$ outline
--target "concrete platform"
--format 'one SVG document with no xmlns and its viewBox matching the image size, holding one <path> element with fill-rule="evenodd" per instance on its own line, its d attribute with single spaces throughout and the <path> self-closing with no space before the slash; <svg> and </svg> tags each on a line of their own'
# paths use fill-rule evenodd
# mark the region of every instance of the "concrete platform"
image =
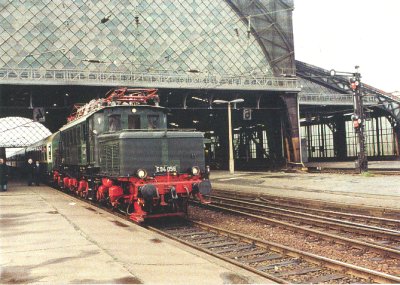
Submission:
<svg viewBox="0 0 400 285">
<path fill-rule="evenodd" d="M 371 175 L 353 174 L 310 173 L 304 172 L 291 173 L 279 172 L 243 172 L 237 171 L 233 176 L 227 171 L 212 171 L 211 178 L 213 189 L 217 189 L 268 194 L 277 196 L 316 200 L 354 205 L 368 206 L 389 209 L 400 210 L 400 175 L 392 175 L 388 176 L 376 174 Z"/>
<path fill-rule="evenodd" d="M 89 284 L 97 283 L 154 284 L 207 284 L 248 283 L 272 283 L 270 281 L 197 251 L 163 237 L 52 189 L 48 187 L 28 187 L 23 184 L 9 183 L 9 191 L 0 193 L 0 246 L 1 284 L 30 283 L 39 283 L 58 284 L 62 283 Z"/>
<path fill-rule="evenodd" d="M 308 162 L 304 163 L 305 166 L 310 168 L 331 169 L 346 169 L 348 170 L 355 169 L 355 161 L 338 161 L 334 162 Z M 400 171 L 400 161 L 394 160 L 392 161 L 368 161 L 368 169 L 371 171 L 394 171 L 392 170 Z"/>
</svg>

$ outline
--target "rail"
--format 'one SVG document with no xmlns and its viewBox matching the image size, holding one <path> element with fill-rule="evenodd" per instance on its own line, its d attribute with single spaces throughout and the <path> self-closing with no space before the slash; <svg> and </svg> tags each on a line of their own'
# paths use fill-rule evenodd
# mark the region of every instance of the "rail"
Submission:
<svg viewBox="0 0 400 285">
<path fill-rule="evenodd" d="M 264 77 L 242 76 L 220 75 L 212 75 L 204 73 L 173 74 L 169 73 L 122 72 L 112 72 L 77 70 L 35 69 L 16 69 L 0 68 L 0 84 L 41 84 L 46 85 L 69 84 L 83 85 L 106 86 L 140 86 L 146 88 L 164 88 L 201 89 L 222 89 L 243 90 L 300 91 L 300 87 L 296 78 L 290 77 Z"/>
<path fill-rule="evenodd" d="M 305 284 L 324 283 L 329 283 L 340 280 L 339 283 L 387 283 L 396 283 L 400 281 L 399 277 L 367 269 L 303 251 L 280 244 L 246 235 L 200 222 L 191 221 L 186 224 L 148 226 L 147 228 L 162 235 L 181 243 L 240 267 L 281 284 L 288 284 L 301 283 Z"/>
<path fill-rule="evenodd" d="M 296 214 L 291 217 L 289 215 L 273 213 L 272 211 L 253 209 L 249 207 L 225 203 L 217 202 L 212 198 L 213 203 L 209 205 L 200 205 L 195 202 L 191 202 L 205 208 L 229 213 L 244 216 L 248 218 L 252 218 L 263 223 L 276 225 L 296 232 L 315 236 L 315 237 L 329 241 L 333 241 L 342 245 L 361 249 L 365 251 L 369 251 L 377 253 L 384 257 L 389 256 L 393 258 L 399 258 L 400 252 L 396 247 L 382 245 L 377 242 L 362 241 L 361 235 L 377 238 L 380 234 L 385 241 L 396 238 L 396 233 L 369 230 L 366 228 L 346 226 L 338 223 L 321 222 L 316 219 L 307 220 L 306 218 L 303 219 L 296 215 Z M 357 238 L 347 237 L 343 234 L 334 234 L 327 230 L 337 230 L 345 233 L 350 232 L 357 236 Z M 398 245 L 394 240 L 393 244 Z"/>
</svg>

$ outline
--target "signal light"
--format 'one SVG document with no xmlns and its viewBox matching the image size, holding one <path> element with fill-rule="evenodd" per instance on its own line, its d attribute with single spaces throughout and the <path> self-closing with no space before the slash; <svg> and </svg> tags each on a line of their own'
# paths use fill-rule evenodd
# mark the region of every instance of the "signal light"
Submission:
<svg viewBox="0 0 400 285">
<path fill-rule="evenodd" d="M 361 119 L 357 118 L 358 119 L 353 119 L 353 125 L 355 129 L 360 128 L 362 121 Z"/>
<path fill-rule="evenodd" d="M 360 84 L 358 80 L 355 80 L 357 79 L 353 77 L 351 78 L 350 79 L 350 86 L 353 91 L 356 91 L 359 86 L 359 84 Z"/>
</svg>

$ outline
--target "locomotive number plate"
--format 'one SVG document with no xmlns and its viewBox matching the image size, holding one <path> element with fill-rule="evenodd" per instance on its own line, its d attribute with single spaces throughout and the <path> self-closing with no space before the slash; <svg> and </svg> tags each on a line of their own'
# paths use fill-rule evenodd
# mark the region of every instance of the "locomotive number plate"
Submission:
<svg viewBox="0 0 400 285">
<path fill-rule="evenodd" d="M 155 166 L 156 173 L 171 172 L 176 172 L 177 170 L 177 166 L 169 166 L 163 165 L 165 166 Z"/>
</svg>

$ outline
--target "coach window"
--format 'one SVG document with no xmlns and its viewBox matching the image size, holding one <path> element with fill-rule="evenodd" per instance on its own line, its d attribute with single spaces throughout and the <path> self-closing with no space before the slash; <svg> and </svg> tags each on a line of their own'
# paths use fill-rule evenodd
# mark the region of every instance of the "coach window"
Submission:
<svg viewBox="0 0 400 285">
<path fill-rule="evenodd" d="M 87 127 L 88 127 L 86 123 L 83 123 L 82 128 L 81 127 L 82 132 L 81 134 L 82 140 L 86 140 L 87 131 Z"/>
<path fill-rule="evenodd" d="M 74 145 L 74 130 L 75 129 L 71 128 L 70 133 L 70 145 Z"/>
<path fill-rule="evenodd" d="M 77 128 L 77 134 L 76 132 L 77 138 L 77 144 L 80 144 L 81 138 L 81 128 L 79 125 Z"/>
<path fill-rule="evenodd" d="M 148 120 L 148 129 L 159 129 L 159 115 L 149 115 L 147 116 Z"/>
<path fill-rule="evenodd" d="M 74 144 L 74 140 L 73 137 L 74 137 L 73 133 L 73 129 L 71 129 L 68 131 L 69 139 L 69 145 L 73 145 Z"/>
<path fill-rule="evenodd" d="M 51 145 L 49 145 L 47 150 L 48 150 L 47 154 L 49 162 L 50 161 L 52 160 L 52 156 Z"/>
<path fill-rule="evenodd" d="M 75 145 L 77 141 L 76 138 L 76 127 L 73 127 L 72 130 L 72 144 Z"/>
<path fill-rule="evenodd" d="M 69 133 L 70 137 L 70 145 L 74 145 L 74 130 L 72 127 Z"/>
<path fill-rule="evenodd" d="M 71 130 L 72 144 L 73 145 L 77 144 L 76 143 L 76 127 L 73 127 Z"/>
<path fill-rule="evenodd" d="M 128 129 L 140 129 L 140 115 L 128 115 Z"/>
<path fill-rule="evenodd" d="M 109 127 L 108 131 L 111 132 L 117 131 L 121 129 L 121 115 L 110 115 L 108 119 L 109 119 Z"/>
</svg>

